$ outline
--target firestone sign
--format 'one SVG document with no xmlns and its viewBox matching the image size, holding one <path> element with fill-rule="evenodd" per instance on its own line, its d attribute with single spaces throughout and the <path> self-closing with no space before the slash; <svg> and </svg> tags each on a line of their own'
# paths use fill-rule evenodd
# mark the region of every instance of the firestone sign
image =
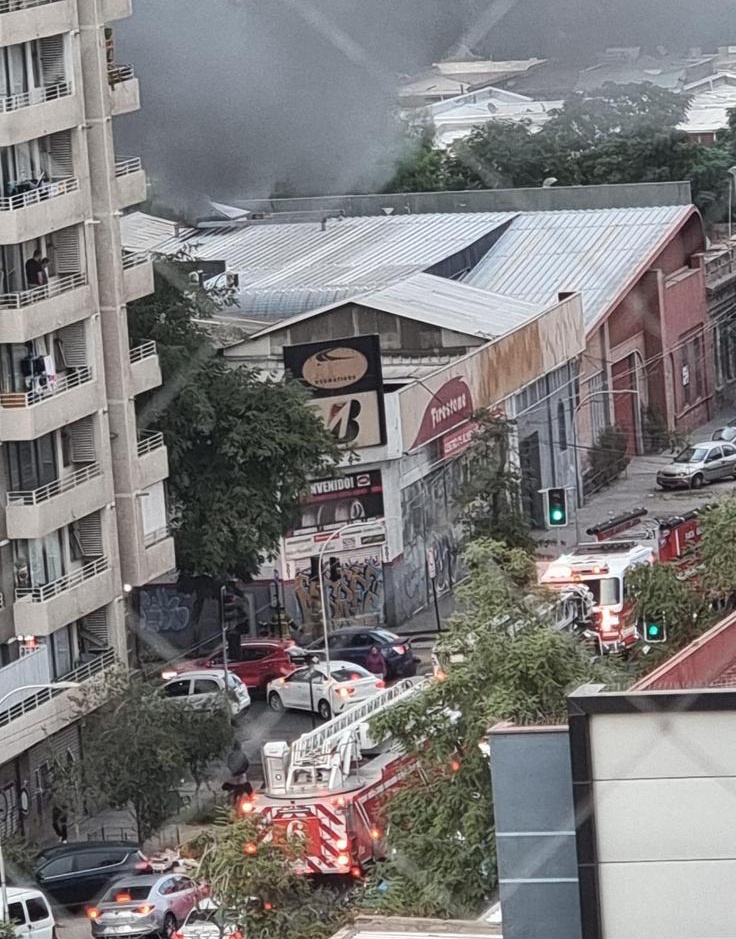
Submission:
<svg viewBox="0 0 736 939">
<path fill-rule="evenodd" d="M 463 378 L 457 377 L 449 380 L 436 391 L 426 408 L 419 428 L 412 445 L 411 449 L 416 449 L 466 422 L 475 410 L 470 389 Z"/>
</svg>

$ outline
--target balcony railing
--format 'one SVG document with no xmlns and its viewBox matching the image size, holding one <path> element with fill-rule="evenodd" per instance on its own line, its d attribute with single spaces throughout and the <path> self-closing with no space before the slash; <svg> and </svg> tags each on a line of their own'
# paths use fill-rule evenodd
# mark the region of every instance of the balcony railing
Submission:
<svg viewBox="0 0 736 939">
<path fill-rule="evenodd" d="M 79 190 L 79 180 L 73 177 L 51 182 L 41 182 L 26 191 L 7 196 L 0 197 L 0 211 L 13 211 L 35 205 L 60 196 Z"/>
<path fill-rule="evenodd" d="M 100 557 L 67 575 L 45 585 L 33 587 L 15 587 L 15 601 L 30 598 L 32 602 L 46 602 L 105 572 L 109 567 L 109 560 L 105 557 Z"/>
<path fill-rule="evenodd" d="M 33 506 L 42 504 L 57 496 L 67 492 L 87 481 L 101 475 L 101 468 L 99 463 L 92 463 L 68 476 L 45 485 L 34 490 L 26 491 L 11 491 L 6 494 L 6 506 Z"/>
<path fill-rule="evenodd" d="M 53 85 L 32 89 L 27 92 L 0 97 L 0 113 L 8 113 L 69 96 L 73 92 L 70 84 L 66 82 L 59 82 Z"/>
<path fill-rule="evenodd" d="M 137 447 L 138 456 L 141 457 L 164 446 L 164 441 L 163 434 L 159 432 L 151 432 L 140 435 Z"/>
<path fill-rule="evenodd" d="M 48 284 L 18 292 L 5 294 L 0 294 L 0 310 L 17 310 L 81 287 L 87 284 L 86 273 L 72 273 L 53 278 Z"/>
<path fill-rule="evenodd" d="M 152 546 L 170 537 L 170 530 L 167 526 L 153 530 L 150 532 L 144 533 L 144 545 L 148 547 Z"/>
<path fill-rule="evenodd" d="M 142 170 L 142 161 L 140 157 L 131 157 L 129 158 L 121 158 L 115 161 L 115 176 L 119 177 L 131 174 Z"/>
<path fill-rule="evenodd" d="M 61 688 L 44 688 L 10 708 L 0 712 L 0 727 L 5 726 L 49 701 L 54 697 L 66 690 Z M 110 649 L 103 652 L 90 661 L 57 679 L 58 681 L 82 683 L 114 665 L 116 660 L 114 651 Z"/>
<path fill-rule="evenodd" d="M 56 379 L 53 384 L 49 383 L 46 387 L 24 392 L 12 392 L 0 394 L 0 408 L 16 409 L 33 407 L 43 403 L 51 397 L 55 397 L 92 380 L 92 370 L 87 366 L 78 368 L 75 372 Z"/>
<path fill-rule="evenodd" d="M 135 253 L 123 253 L 122 265 L 125 270 L 145 263 L 150 261 L 151 259 L 149 254 L 145 252 L 139 252 Z"/>
<path fill-rule="evenodd" d="M 0 609 L 1 611 L 4 607 L 4 596 L 2 592 L 0 592 Z"/>
<path fill-rule="evenodd" d="M 55 2 L 59 0 L 0 0 L 0 14 L 33 8 Z"/>
<path fill-rule="evenodd" d="M 111 86 L 133 79 L 135 75 L 134 69 L 132 65 L 108 65 L 108 81 Z"/>
<path fill-rule="evenodd" d="M 151 340 L 131 349 L 129 355 L 131 364 L 133 364 L 153 356 L 157 355 L 157 346 L 155 341 Z"/>
</svg>

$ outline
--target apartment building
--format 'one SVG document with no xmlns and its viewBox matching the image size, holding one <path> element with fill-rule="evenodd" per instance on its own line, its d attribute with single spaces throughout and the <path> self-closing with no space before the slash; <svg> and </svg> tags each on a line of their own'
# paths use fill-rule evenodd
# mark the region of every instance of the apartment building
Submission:
<svg viewBox="0 0 736 939">
<path fill-rule="evenodd" d="M 112 22 L 131 14 L 131 0 L 0 0 L 0 836 L 37 834 L 49 824 L 52 799 L 50 771 L 54 758 L 77 759 L 79 754 L 77 690 L 127 659 L 128 594 L 174 567 L 173 543 L 168 531 L 165 486 L 169 468 L 163 439 L 136 424 L 135 398 L 162 382 L 154 342 L 130 349 L 125 304 L 153 290 L 151 260 L 122 250 L 118 220 L 124 208 L 146 199 L 146 178 L 139 159 L 115 155 L 112 118 L 139 108 L 139 87 L 132 68 L 116 62 Z"/>
</svg>

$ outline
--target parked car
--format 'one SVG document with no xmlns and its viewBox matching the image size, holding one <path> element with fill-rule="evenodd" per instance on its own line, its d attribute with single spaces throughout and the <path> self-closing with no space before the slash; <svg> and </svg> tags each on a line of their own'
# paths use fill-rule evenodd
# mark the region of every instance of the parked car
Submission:
<svg viewBox="0 0 736 939">
<path fill-rule="evenodd" d="M 200 669 L 186 672 L 165 682 L 163 686 L 163 694 L 171 699 L 184 702 L 195 707 L 214 705 L 224 697 L 226 685 L 226 676 L 230 693 L 227 698 L 232 715 L 237 716 L 247 711 L 252 703 L 246 687 L 238 676 L 229 672 L 227 677 L 223 669 Z"/>
<path fill-rule="evenodd" d="M 703 484 L 726 478 L 736 478 L 736 446 L 718 441 L 709 441 L 688 446 L 680 452 L 671 463 L 662 468 L 657 474 L 656 483 L 663 489 L 681 487 L 700 488 Z"/>
<path fill-rule="evenodd" d="M 736 420 L 727 425 L 716 430 L 712 435 L 711 440 L 716 441 L 722 441 L 731 443 L 736 441 Z"/>
<path fill-rule="evenodd" d="M 386 679 L 416 675 L 416 663 L 411 646 L 411 640 L 399 636 L 381 627 L 343 627 L 332 632 L 328 638 L 328 642 L 331 659 L 353 662 L 361 665 L 365 665 L 372 646 L 377 646 L 383 655 L 386 662 Z M 322 637 L 303 648 L 296 646 L 289 649 L 289 653 L 296 664 L 304 664 L 310 655 L 324 655 L 324 641 Z"/>
<path fill-rule="evenodd" d="M 298 668 L 289 675 L 272 681 L 267 687 L 267 700 L 272 710 L 298 709 L 316 712 L 325 720 L 353 705 L 373 696 L 386 687 L 385 681 L 361 666 L 350 661 L 331 661 L 329 677 L 325 663 Z"/>
<path fill-rule="evenodd" d="M 261 640 L 245 640 L 240 644 L 239 658 L 228 659 L 228 669 L 240 678 L 249 690 L 265 691 L 269 681 L 287 674 L 294 668 L 288 650 L 296 644 L 291 640 L 263 639 Z M 170 672 L 165 672 L 163 677 L 167 678 L 197 669 L 222 669 L 223 663 L 222 650 L 218 649 L 206 657 L 180 664 Z"/>
<path fill-rule="evenodd" d="M 7 887 L 7 901 L 8 921 L 13 924 L 17 939 L 55 939 L 55 920 L 47 898 L 41 891 L 31 887 Z"/>
<path fill-rule="evenodd" d="M 171 939 L 180 923 L 184 922 L 192 909 L 208 892 L 205 885 L 197 883 L 189 877 L 181 874 L 167 873 L 135 878 L 125 878 L 115 881 L 97 904 L 87 909 L 93 937 L 160 935 L 164 939 Z"/>
<path fill-rule="evenodd" d="M 82 905 L 95 899 L 113 880 L 122 876 L 130 877 L 150 874 L 151 868 L 148 860 L 136 843 L 123 841 L 89 841 L 56 845 L 41 852 L 33 876 L 41 888 L 59 903 L 70 907 Z"/>
<path fill-rule="evenodd" d="M 198 903 L 193 907 L 184 923 L 178 931 L 178 936 L 182 939 L 223 939 L 230 939 L 237 934 L 244 935 L 244 930 L 242 926 L 237 924 L 235 914 L 229 914 L 221 909 L 212 899 L 206 898 Z"/>
</svg>

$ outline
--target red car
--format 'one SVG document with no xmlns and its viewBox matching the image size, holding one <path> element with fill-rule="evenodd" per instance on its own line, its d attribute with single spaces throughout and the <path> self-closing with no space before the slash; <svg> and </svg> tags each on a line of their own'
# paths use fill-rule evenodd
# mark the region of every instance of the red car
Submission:
<svg viewBox="0 0 736 939">
<path fill-rule="evenodd" d="M 267 685 L 271 680 L 290 674 L 295 668 L 287 650 L 295 644 L 292 640 L 265 639 L 244 640 L 241 644 L 239 660 L 228 659 L 228 669 L 242 680 L 249 690 L 265 690 Z M 223 664 L 222 650 L 218 650 L 206 657 L 178 664 L 175 669 L 164 673 L 164 677 L 171 677 L 176 674 L 194 669 L 211 668 L 221 669 Z"/>
</svg>

